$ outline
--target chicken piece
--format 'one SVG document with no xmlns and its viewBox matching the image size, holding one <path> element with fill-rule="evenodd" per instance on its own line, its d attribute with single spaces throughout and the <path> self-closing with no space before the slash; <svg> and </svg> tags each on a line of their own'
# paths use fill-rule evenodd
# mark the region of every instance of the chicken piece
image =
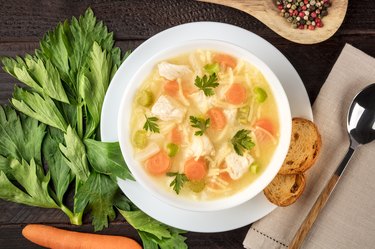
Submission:
<svg viewBox="0 0 375 249">
<path fill-rule="evenodd" d="M 213 106 L 212 103 L 212 97 L 210 96 L 206 96 L 203 91 L 197 91 L 189 96 L 193 103 L 199 110 L 201 113 L 205 113 Z"/>
<path fill-rule="evenodd" d="M 184 75 L 187 74 L 192 73 L 188 66 L 183 65 L 179 65 L 173 64 L 166 62 L 162 62 L 158 64 L 158 67 L 159 75 L 169 80 L 177 80 L 175 79 L 180 78 Z"/>
<path fill-rule="evenodd" d="M 193 157 L 197 159 L 202 156 L 213 156 L 215 155 L 215 151 L 212 143 L 208 137 L 206 135 L 198 136 L 193 135 L 190 148 L 188 149 L 187 153 L 188 157 Z"/>
<path fill-rule="evenodd" d="M 227 108 L 229 109 L 224 109 L 223 111 L 227 119 L 228 123 L 233 124 L 235 122 L 237 113 L 237 108 Z"/>
<path fill-rule="evenodd" d="M 230 176 L 233 180 L 236 180 L 242 177 L 242 175 L 248 171 L 250 166 L 254 161 L 253 157 L 250 155 L 241 156 L 234 152 L 232 152 L 225 158 L 225 162 L 227 166 L 227 170 Z"/>
<path fill-rule="evenodd" d="M 180 108 L 178 106 L 174 105 L 172 101 L 168 99 L 169 98 L 163 95 L 158 98 L 158 99 L 153 106 L 151 110 L 151 113 L 161 120 L 166 121 L 176 120 L 176 121 L 180 122 L 183 118 L 186 112 L 186 109 Z"/>
</svg>

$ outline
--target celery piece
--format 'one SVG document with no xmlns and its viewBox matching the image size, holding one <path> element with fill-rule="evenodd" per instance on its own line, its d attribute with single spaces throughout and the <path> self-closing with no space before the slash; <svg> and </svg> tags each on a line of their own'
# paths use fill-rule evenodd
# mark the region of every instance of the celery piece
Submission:
<svg viewBox="0 0 375 249">
<path fill-rule="evenodd" d="M 259 167 L 257 163 L 252 163 L 254 164 L 251 164 L 250 168 L 249 168 L 251 173 L 253 174 L 257 174 L 259 170 Z"/>
<path fill-rule="evenodd" d="M 198 193 L 202 191 L 205 187 L 205 181 L 203 180 L 197 180 L 193 181 L 190 181 L 189 183 L 189 187 L 193 192 Z"/>
<path fill-rule="evenodd" d="M 177 154 L 179 150 L 179 146 L 173 143 L 169 143 L 168 145 L 167 143 L 167 149 L 168 155 L 169 157 L 173 157 Z"/>
<path fill-rule="evenodd" d="M 136 131 L 133 138 L 133 142 L 136 148 L 143 149 L 147 146 L 148 142 L 147 133 L 147 131 L 143 130 L 139 130 L 137 131 Z"/>
<path fill-rule="evenodd" d="M 138 95 L 137 99 L 137 103 L 145 107 L 149 107 L 153 102 L 154 96 L 153 98 L 153 93 L 147 90 L 142 90 Z"/>
<path fill-rule="evenodd" d="M 268 97 L 266 92 L 263 88 L 259 87 L 255 87 L 254 90 L 256 101 L 259 103 L 263 103 L 267 98 Z"/>
<path fill-rule="evenodd" d="M 215 73 L 216 75 L 220 70 L 220 68 L 218 63 L 214 63 L 210 64 L 206 64 L 204 67 L 205 71 L 209 74 L 210 74 L 210 75 Z"/>
<path fill-rule="evenodd" d="M 244 106 L 238 109 L 237 118 L 238 122 L 242 124 L 246 124 L 248 121 L 248 117 L 250 109 L 250 106 Z"/>
</svg>

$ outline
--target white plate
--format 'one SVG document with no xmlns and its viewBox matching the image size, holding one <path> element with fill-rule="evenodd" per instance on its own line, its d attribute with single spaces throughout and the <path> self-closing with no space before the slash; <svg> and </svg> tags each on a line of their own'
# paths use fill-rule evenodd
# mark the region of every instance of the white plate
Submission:
<svg viewBox="0 0 375 249">
<path fill-rule="evenodd" d="M 117 117 L 122 94 L 127 83 L 138 68 L 151 56 L 165 48 L 165 44 L 177 43 L 183 41 L 198 39 L 214 39 L 229 42 L 248 50 L 265 62 L 278 77 L 284 88 L 290 104 L 292 116 L 298 116 L 312 119 L 312 112 L 308 96 L 299 75 L 289 61 L 272 45 L 260 37 L 248 31 L 238 27 L 222 23 L 208 22 L 198 22 L 185 24 L 168 29 L 150 38 L 138 47 L 119 68 L 108 89 L 103 105 L 101 119 L 101 137 L 103 141 L 118 141 L 117 132 Z M 147 192 L 137 182 L 118 180 L 119 186 L 129 199 L 142 210 L 152 217 L 168 225 L 185 230 L 197 232 L 219 232 L 231 230 L 247 225 L 268 214 L 277 207 L 268 201 L 262 193 L 240 206 L 224 210 L 212 212 L 194 212 L 181 209 L 165 204 Z"/>
</svg>

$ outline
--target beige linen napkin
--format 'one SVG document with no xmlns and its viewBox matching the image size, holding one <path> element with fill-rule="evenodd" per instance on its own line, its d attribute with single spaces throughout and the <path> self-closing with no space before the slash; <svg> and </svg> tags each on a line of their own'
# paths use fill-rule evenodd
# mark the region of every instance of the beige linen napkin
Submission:
<svg viewBox="0 0 375 249">
<path fill-rule="evenodd" d="M 294 204 L 285 208 L 278 208 L 269 215 L 252 225 L 243 243 L 246 249 L 266 249 L 287 248 L 297 230 L 303 221 L 324 186 L 347 151 L 349 144 L 346 128 L 347 111 L 354 96 L 365 86 L 375 82 L 375 59 L 347 44 L 344 48 L 320 92 L 313 106 L 314 121 L 317 125 L 322 136 L 323 146 L 318 161 L 307 173 L 307 186 L 301 198 Z M 326 206 L 320 214 L 301 248 L 323 248 L 332 249 L 375 248 L 375 141 L 357 149 Z"/>
</svg>

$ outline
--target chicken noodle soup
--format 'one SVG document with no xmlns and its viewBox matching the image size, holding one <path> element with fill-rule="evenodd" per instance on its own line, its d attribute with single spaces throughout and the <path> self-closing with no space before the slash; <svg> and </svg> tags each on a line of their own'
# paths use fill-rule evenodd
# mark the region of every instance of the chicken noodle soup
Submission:
<svg viewBox="0 0 375 249">
<path fill-rule="evenodd" d="M 131 120 L 131 139 L 134 150 L 134 157 L 157 184 L 179 196 L 201 200 L 212 200 L 235 194 L 253 182 L 267 166 L 278 143 L 279 137 L 279 120 L 275 100 L 267 82 L 259 70 L 249 63 L 221 52 L 205 50 L 197 50 L 158 63 L 137 91 L 132 107 Z"/>
</svg>

